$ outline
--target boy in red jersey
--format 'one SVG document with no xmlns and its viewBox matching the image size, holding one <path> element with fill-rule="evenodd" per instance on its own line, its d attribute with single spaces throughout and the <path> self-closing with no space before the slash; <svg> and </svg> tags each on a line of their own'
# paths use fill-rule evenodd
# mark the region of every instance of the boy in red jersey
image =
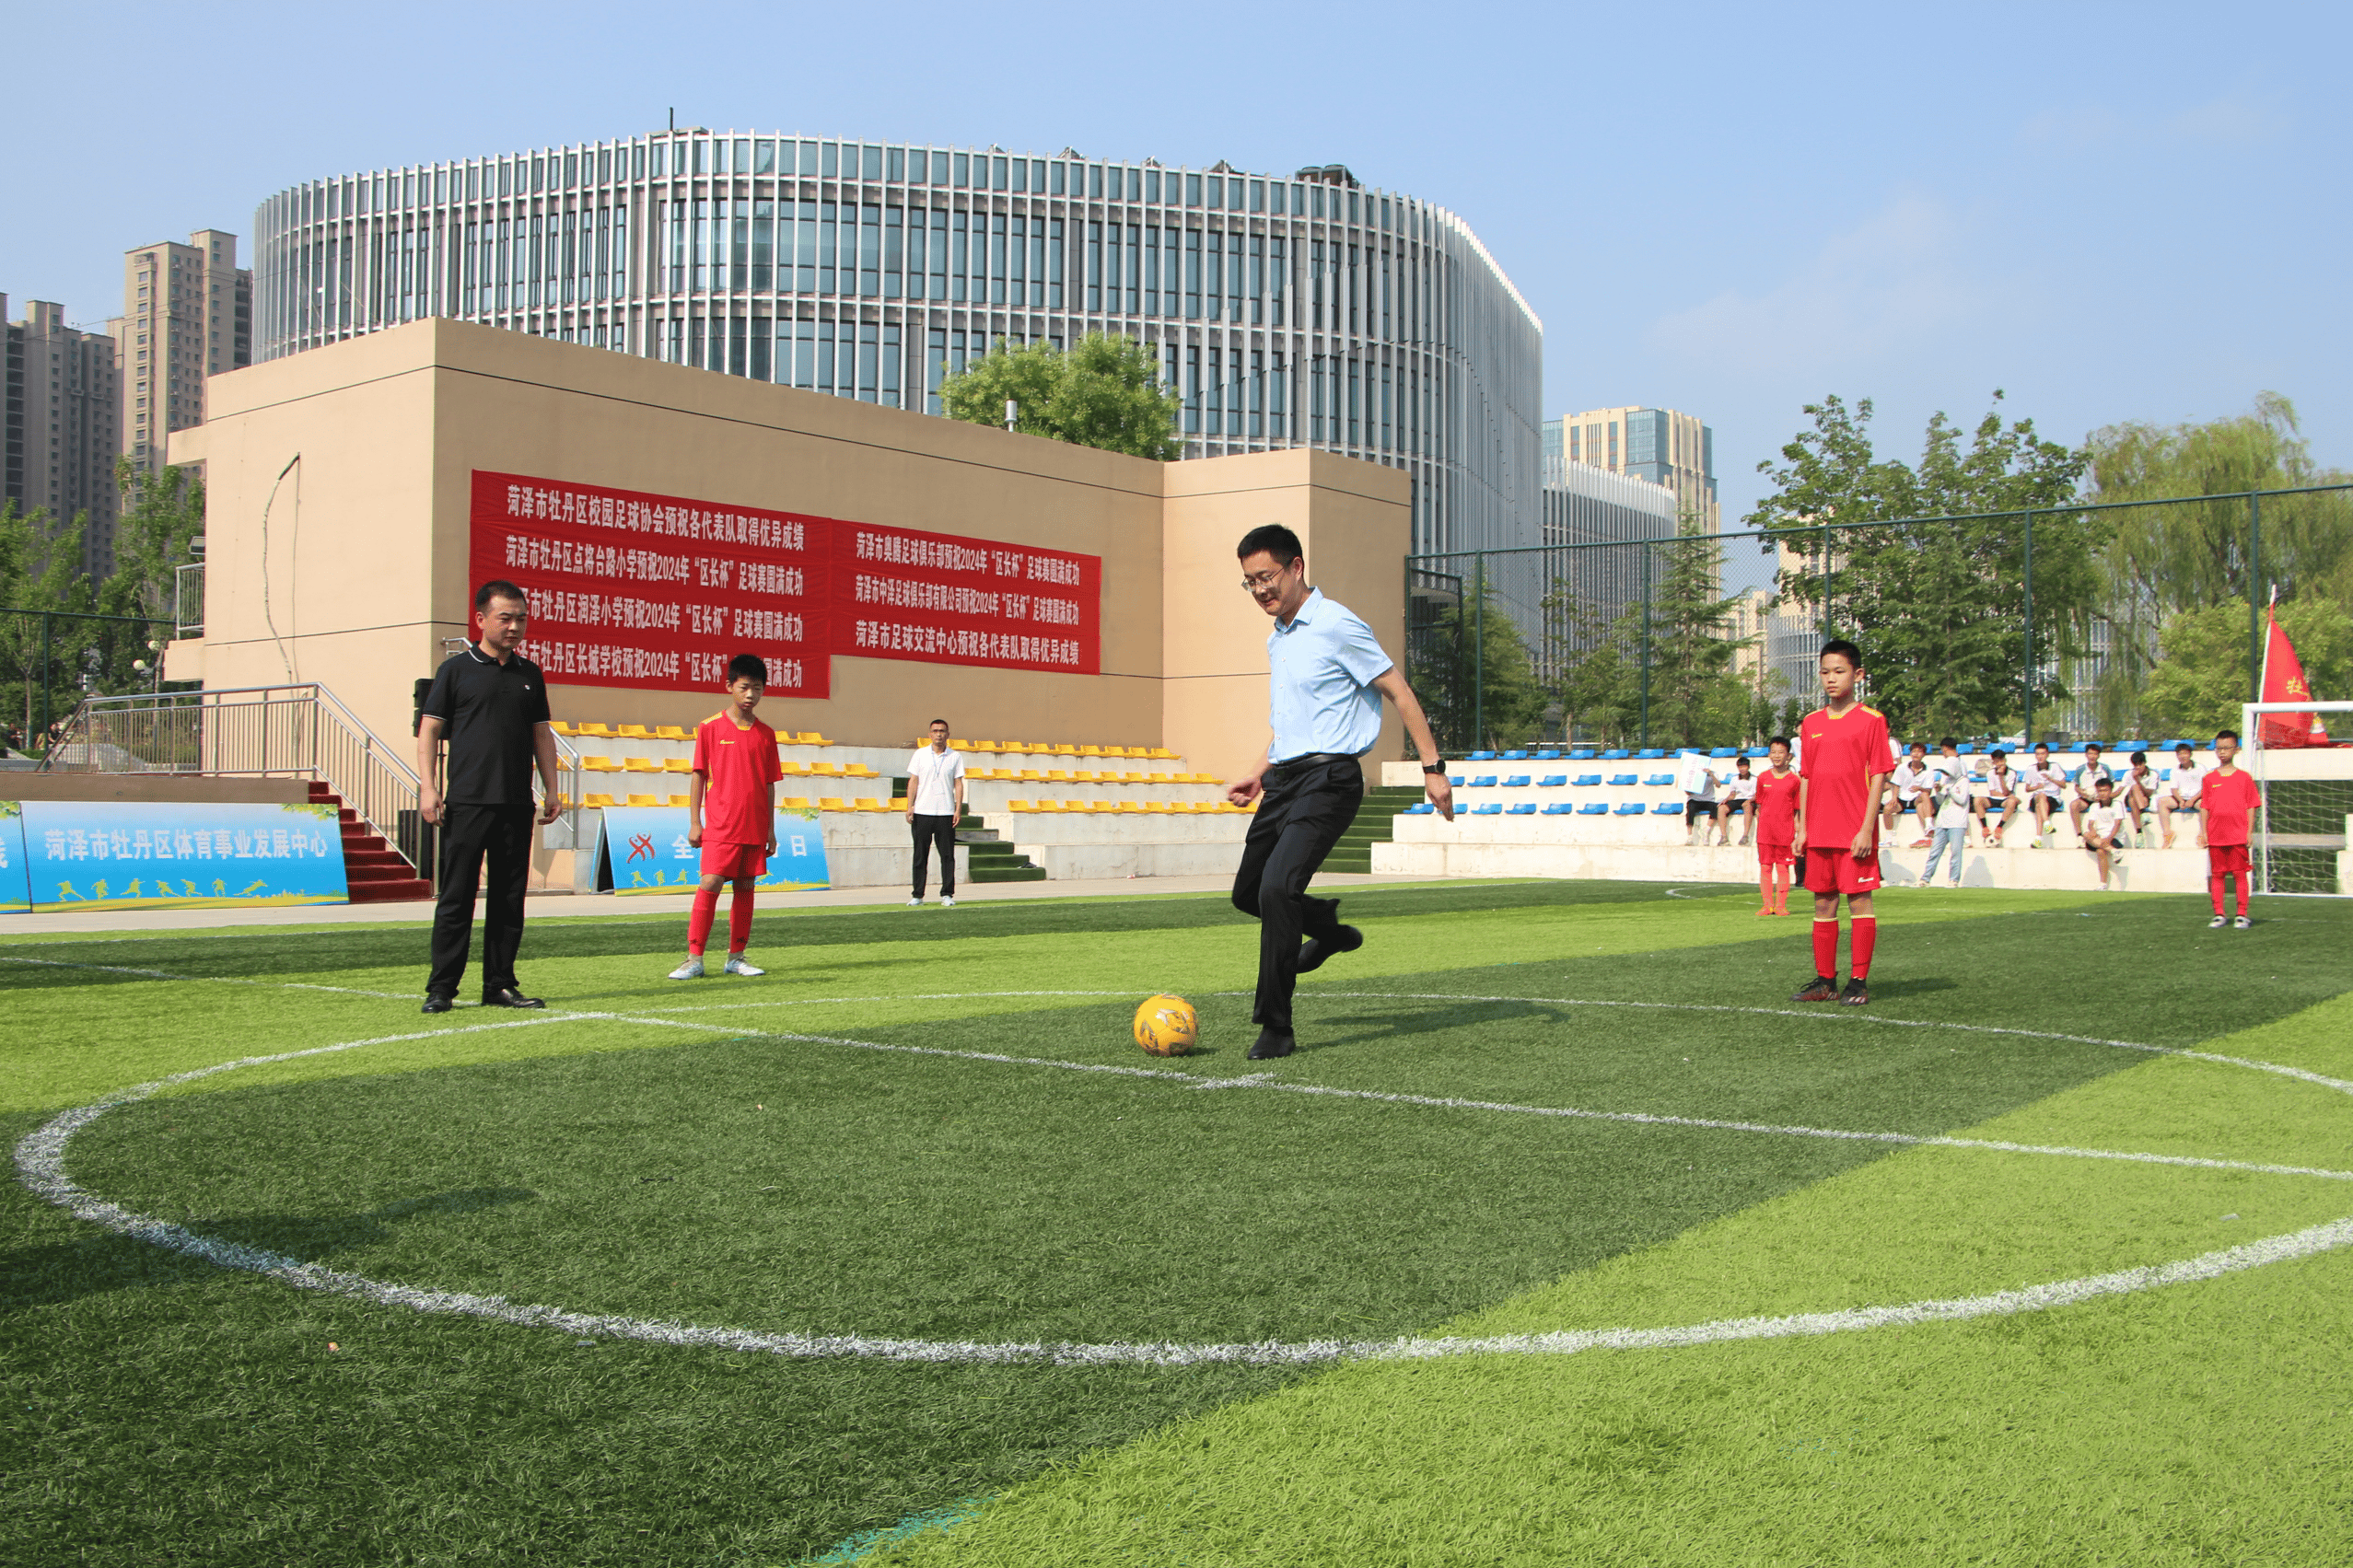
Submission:
<svg viewBox="0 0 2353 1568">
<path fill-rule="evenodd" d="M 1789 766 L 1790 744 L 1788 738 L 1776 737 L 1769 743 L 1769 766 L 1756 780 L 1753 804 L 1755 840 L 1760 868 L 1761 915 L 1788 915 L 1788 900 L 1795 858 L 1794 842 L 1800 777 Z"/>
<path fill-rule="evenodd" d="M 764 692 L 768 669 L 758 656 L 740 654 L 728 666 L 728 705 L 697 727 L 690 788 L 688 842 L 701 849 L 701 877 L 690 920 L 687 960 L 668 977 L 676 981 L 704 977 L 703 955 L 715 919 L 718 890 L 724 882 L 733 882 L 726 973 L 753 978 L 765 972 L 743 958 L 751 927 L 755 887 L 775 848 L 775 785 L 782 776 L 775 732 L 753 714 Z"/>
<path fill-rule="evenodd" d="M 1880 884 L 1878 836 L 1881 808 L 1893 766 L 1887 724 L 1880 712 L 1857 701 L 1854 692 L 1861 669 L 1858 649 L 1849 641 L 1833 640 L 1823 646 L 1820 665 L 1826 706 L 1809 715 L 1801 726 L 1803 744 L 1794 848 L 1814 897 L 1813 940 L 1817 977 L 1791 999 L 1864 1005 L 1876 931 L 1871 895 Z M 1849 981 L 1842 992 L 1835 979 L 1839 932 L 1838 900 L 1845 894 L 1853 921 Z"/>
<path fill-rule="evenodd" d="M 2237 880 L 2237 929 L 2247 929 L 2252 923 L 2248 912 L 2250 880 L 2249 831 L 2251 816 L 2264 803 L 2251 774 L 2234 766 L 2241 739 L 2235 731 L 2223 730 L 2215 738 L 2214 749 L 2219 765 L 2200 778 L 2198 800 L 2202 812 L 2199 843 L 2209 852 L 2208 887 L 2214 913 L 2208 927 L 2224 927 L 2226 883 L 2234 875 Z"/>
</svg>

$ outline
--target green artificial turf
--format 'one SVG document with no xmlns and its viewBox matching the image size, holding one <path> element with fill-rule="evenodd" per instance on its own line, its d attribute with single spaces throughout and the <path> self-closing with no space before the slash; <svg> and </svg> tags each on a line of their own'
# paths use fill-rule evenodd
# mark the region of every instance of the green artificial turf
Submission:
<svg viewBox="0 0 2353 1568">
<path fill-rule="evenodd" d="M 0 944 L 12 1028 L 0 1051 L 10 1138 L 110 1089 L 233 1059 L 360 1040 L 386 1043 L 215 1074 L 107 1113 L 77 1136 L 68 1164 L 83 1187 L 146 1214 L 374 1278 L 599 1311 L 744 1328 L 982 1340 L 1237 1342 L 1663 1324 L 1993 1289 L 2183 1256 L 2353 1212 L 2348 1183 L 1417 1104 L 1195 1082 L 1255 1076 L 1301 1087 L 1931 1135 L 1980 1123 L 2000 1139 L 2353 1168 L 2352 1110 L 2309 1085 L 2096 1043 L 2105 1039 L 2324 1061 L 2353 911 L 2299 901 L 2248 934 L 2208 932 L 2192 900 L 1989 893 L 1887 895 L 1871 1010 L 1797 1009 L 1785 999 L 1811 969 L 1804 921 L 1756 921 L 1737 891 L 1533 883 L 1351 891 L 1345 912 L 1371 939 L 1302 991 L 1298 1057 L 1244 1063 L 1255 930 L 1216 899 L 1162 899 L 762 916 L 763 981 L 664 982 L 681 923 L 626 917 L 535 923 L 524 976 L 573 1016 L 418 1018 L 421 931 L 386 928 Z M 2295 1449 L 2240 1431 L 2282 1421 L 2328 1447 L 2325 1295 L 2337 1257 L 2031 1318 L 1698 1350 L 1327 1368 L 972 1365 L 773 1358 L 419 1315 L 227 1272 L 101 1232 L 13 1188 L 1 1202 L 0 1378 L 11 1458 L 0 1496 L 0 1561 L 786 1563 L 861 1537 L 863 1560 L 1024 1562 L 1975 1561 L 1971 1544 L 2085 1539 L 2101 1520 L 2157 1562 L 2192 1524 L 2221 1550 L 2301 1548 L 2341 1504 Z M 1159 989 L 1202 1005 L 1206 1051 L 1159 1064 L 1124 1038 L 1134 999 Z M 2021 1471 L 1978 1408 L 2010 1400 L 2050 1431 L 2149 1452 L 2106 1469 L 2037 1447 Z M 2204 1454 L 2261 1463 L 2268 1524 L 2224 1508 Z M 1824 1423 L 1840 1400 L 1916 1425 L 1938 1398 L 1966 1404 L 1933 1438 Z M 2213 1302 L 2266 1313 L 2267 1353 L 2232 1342 Z M 2066 1340 L 2064 1377 L 2041 1337 L 2107 1314 L 2144 1327 Z M 2251 1377 L 2243 1412 L 2163 1381 Z M 1809 1531 L 1788 1487 L 1851 1486 Z M 2127 1388 L 2065 1417 L 2068 1378 Z M 1188 1078 L 1102 1074 L 1045 1063 L 1157 1067 Z M 2056 1475 L 2047 1504 L 2005 1477 Z"/>
</svg>

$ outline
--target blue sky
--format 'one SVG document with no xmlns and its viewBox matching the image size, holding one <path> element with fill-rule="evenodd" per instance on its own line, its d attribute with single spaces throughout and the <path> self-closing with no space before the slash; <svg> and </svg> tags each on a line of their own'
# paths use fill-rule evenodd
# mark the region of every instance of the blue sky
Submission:
<svg viewBox="0 0 2353 1568">
<path fill-rule="evenodd" d="M 1675 406 L 1712 424 L 1728 524 L 1761 494 L 1755 469 L 1801 425 L 1801 405 L 1828 392 L 1877 400 L 1881 450 L 1913 456 L 1931 411 L 1974 420 L 1996 386 L 2046 434 L 2071 441 L 2109 421 L 2205 419 L 2242 410 L 2265 388 L 2293 398 L 2320 461 L 2353 467 L 2347 273 L 2347 7 L 2286 4 L 2253 21 L 2207 6 L 1411 6 L 1373 4 L 1266 14 L 1250 7 L 619 5 L 163 9 L 134 119 L 105 74 L 127 43 L 103 7 L 52 6 L 11 17 L 10 221 L 0 232 L 0 291 L 58 299 L 91 325 L 119 309 L 121 251 L 210 225 L 249 235 L 256 202 L 290 182 L 331 173 L 644 132 L 676 108 L 681 123 L 1091 154 L 1275 171 L 1340 160 L 1369 182 L 1444 203 L 1470 221 L 1546 322 L 1545 414 L 1616 402 Z M 201 99 L 173 100 L 173 80 L 222 84 Z"/>
</svg>

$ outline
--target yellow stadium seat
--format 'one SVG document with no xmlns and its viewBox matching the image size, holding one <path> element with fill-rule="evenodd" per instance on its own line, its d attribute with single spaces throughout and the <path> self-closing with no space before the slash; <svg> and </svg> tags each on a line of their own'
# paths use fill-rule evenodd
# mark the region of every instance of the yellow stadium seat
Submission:
<svg viewBox="0 0 2353 1568">
<path fill-rule="evenodd" d="M 905 797 L 900 796 L 891 800 L 883 809 L 895 813 L 903 813 L 909 809 L 910 801 Z"/>
<path fill-rule="evenodd" d="M 627 795 L 626 803 L 631 807 L 658 807 L 666 804 L 665 797 L 650 794 L 634 794 Z"/>
<path fill-rule="evenodd" d="M 828 776 L 841 776 L 844 772 L 843 765 L 837 762 L 817 762 L 810 765 L 812 773 Z"/>
<path fill-rule="evenodd" d="M 655 727 L 654 738 L 668 739 L 691 739 L 691 733 L 680 726 L 665 725 Z"/>
<path fill-rule="evenodd" d="M 822 811 L 845 811 L 852 809 L 842 797 L 820 797 L 818 804 L 819 809 Z"/>
<path fill-rule="evenodd" d="M 630 772 L 652 772 L 660 771 L 657 762 L 650 759 L 635 757 L 624 759 L 623 771 Z"/>
<path fill-rule="evenodd" d="M 1170 774 L 1157 772 L 1145 775 L 1148 783 L 1155 784 L 1166 784 L 1171 782 Z"/>
<path fill-rule="evenodd" d="M 1072 812 L 1083 812 L 1091 810 L 1091 807 L 1088 802 L 1080 800 L 1066 800 L 1062 803 L 1062 810 Z"/>
<path fill-rule="evenodd" d="M 1053 748 L 1054 754 L 1066 756 L 1076 756 L 1080 754 L 1077 747 L 1067 743 L 1056 743 Z"/>
<path fill-rule="evenodd" d="M 568 736 L 576 732 L 570 722 L 560 720 L 550 720 L 549 726 L 553 734 Z"/>
<path fill-rule="evenodd" d="M 617 726 L 616 735 L 622 738 L 652 738 L 651 733 L 646 726 L 635 724 L 624 724 Z"/>
<path fill-rule="evenodd" d="M 1047 770 L 1044 774 L 1044 778 L 1050 782 L 1069 782 L 1073 776 L 1067 770 Z"/>
<path fill-rule="evenodd" d="M 691 805 L 690 796 L 683 794 L 671 794 L 666 797 L 666 804 L 671 808 L 685 808 Z"/>
<path fill-rule="evenodd" d="M 786 809 L 804 810 L 810 807 L 811 803 L 809 797 L 796 796 L 788 796 L 780 801 L 782 807 Z"/>
<path fill-rule="evenodd" d="M 856 799 L 851 809 L 862 811 L 878 812 L 889 811 L 890 807 L 887 803 L 879 799 L 868 797 Z"/>
<path fill-rule="evenodd" d="M 1026 800 L 1015 799 L 1008 801 L 1008 809 L 1014 813 L 1031 813 L 1034 808 L 1031 803 Z"/>
<path fill-rule="evenodd" d="M 1044 776 L 1039 770 L 1031 769 L 1023 769 L 1018 771 L 1018 777 L 1021 780 L 1027 782 L 1042 782 Z"/>
<path fill-rule="evenodd" d="M 1142 803 L 1134 801 L 1123 801 L 1116 803 L 1116 808 L 1123 812 L 1141 812 L 1144 808 Z"/>
<path fill-rule="evenodd" d="M 1147 754 L 1149 758 L 1157 760 L 1173 760 L 1178 754 L 1164 748 L 1153 748 Z"/>
<path fill-rule="evenodd" d="M 1077 749 L 1079 755 L 1099 757 L 1105 754 L 1101 748 L 1091 745 L 1082 745 Z"/>
<path fill-rule="evenodd" d="M 661 766 L 663 772 L 673 773 L 690 773 L 693 771 L 692 759 L 674 757 L 662 760 Z"/>
<path fill-rule="evenodd" d="M 584 795 L 581 803 L 584 808 L 602 808 L 613 807 L 615 803 L 611 794 L 596 793 Z"/>
<path fill-rule="evenodd" d="M 583 756 L 580 761 L 580 766 L 584 771 L 594 772 L 617 771 L 610 760 L 602 756 Z"/>
<path fill-rule="evenodd" d="M 971 749 L 977 751 L 994 753 L 1001 749 L 995 740 L 976 739 L 969 743 Z"/>
<path fill-rule="evenodd" d="M 845 776 L 869 778 L 881 776 L 869 765 L 862 762 L 847 764 L 844 770 Z"/>
<path fill-rule="evenodd" d="M 819 732 L 802 732 L 796 738 L 798 744 L 816 746 L 824 746 L 833 744 Z"/>
<path fill-rule="evenodd" d="M 1141 784 L 1147 782 L 1147 775 L 1138 772 L 1124 772 L 1118 775 L 1122 783 L 1130 784 Z"/>
<path fill-rule="evenodd" d="M 612 738 L 614 732 L 602 722 L 581 722 L 575 725 L 573 734 L 585 737 Z"/>
<path fill-rule="evenodd" d="M 809 776 L 811 772 L 811 764 L 800 761 L 781 761 L 780 768 L 782 772 L 789 776 Z"/>
</svg>

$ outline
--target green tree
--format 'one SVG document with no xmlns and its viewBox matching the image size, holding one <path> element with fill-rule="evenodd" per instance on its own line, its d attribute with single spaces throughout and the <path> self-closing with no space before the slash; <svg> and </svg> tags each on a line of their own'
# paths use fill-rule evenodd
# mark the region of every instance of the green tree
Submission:
<svg viewBox="0 0 2353 1568">
<path fill-rule="evenodd" d="M 1650 606 L 1648 743 L 1651 746 L 1712 747 L 1737 742 L 1746 728 L 1749 695 L 1731 668 L 1739 647 L 1746 645 L 1721 634 L 1736 598 L 1718 597 L 1724 552 L 1718 542 L 1704 536 L 1696 518 L 1686 518 L 1678 538 L 1660 549 L 1663 567 Z"/>
<path fill-rule="evenodd" d="M 1535 735 L 1552 696 L 1538 679 L 1525 636 L 1491 586 L 1467 587 L 1457 601 L 1444 609 L 1415 637 L 1407 677 L 1432 720 L 1442 745 L 1454 751 L 1520 747 Z"/>
<path fill-rule="evenodd" d="M 2250 691 L 2246 670 L 2248 608 L 2243 600 L 2226 599 L 2212 606 L 2178 610 L 2164 622 L 2160 641 L 2164 656 L 2149 673 L 2138 704 L 2143 724 L 2153 732 L 2204 738 L 2222 727 L 2239 728 L 2240 707 Z M 2291 642 L 2316 700 L 2353 700 L 2353 616 L 2334 601 L 2315 596 L 2278 605 L 2276 615 Z"/>
<path fill-rule="evenodd" d="M 1874 455 L 1870 436 L 1870 400 L 1848 407 L 1835 396 L 1804 409 L 1815 424 L 1782 449 L 1783 467 L 1760 463 L 1776 488 L 1744 520 L 1794 553 L 1778 575 L 1782 592 L 1863 646 L 1871 700 L 1899 730 L 1921 727 L 1968 733 L 2016 723 L 2028 691 L 2024 579 L 2025 514 L 2033 512 L 2033 699 L 2045 704 L 2069 695 L 2060 673 L 2080 652 L 2102 591 L 2093 525 L 2068 510 L 2089 459 L 2086 453 L 2039 438 L 2030 419 L 2006 423 L 1996 407 L 1967 436 L 1940 411 L 1929 422 L 1918 467 Z M 1892 526 L 1842 529 L 1863 521 Z"/>
<path fill-rule="evenodd" d="M 1008 400 L 1016 406 L 1015 428 L 1021 433 L 1165 461 L 1180 456 L 1182 443 L 1174 429 L 1181 401 L 1175 389 L 1162 386 L 1154 352 L 1141 342 L 1122 336 L 1090 332 L 1066 353 L 1045 341 L 1017 347 L 1001 338 L 992 351 L 941 383 L 942 407 L 950 417 L 975 424 L 1003 425 Z"/>
<path fill-rule="evenodd" d="M 97 645 L 97 623 L 83 620 L 44 619 L 42 611 L 89 612 L 95 606 L 90 582 L 79 567 L 87 517 L 78 515 L 69 526 L 56 527 L 44 507 L 23 514 L 12 501 L 0 505 L 0 679 L 21 699 L 21 712 L 13 715 L 36 745 L 43 714 L 55 719 L 70 712 L 80 692 L 80 679 Z"/>
</svg>

